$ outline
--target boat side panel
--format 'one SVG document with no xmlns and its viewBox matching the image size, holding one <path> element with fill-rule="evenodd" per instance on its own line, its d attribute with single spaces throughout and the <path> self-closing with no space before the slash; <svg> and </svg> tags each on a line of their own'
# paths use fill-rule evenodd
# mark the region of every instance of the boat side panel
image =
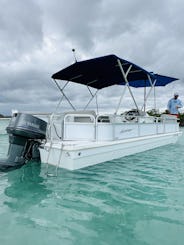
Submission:
<svg viewBox="0 0 184 245">
<path fill-rule="evenodd" d="M 67 140 L 94 140 L 95 138 L 95 128 L 93 124 L 88 124 L 82 123 L 84 124 L 78 123 L 74 123 L 70 124 L 66 124 L 65 126 L 64 135 L 64 139 Z"/>
<path fill-rule="evenodd" d="M 111 141 L 131 138 L 159 134 L 165 133 L 176 132 L 179 130 L 178 125 L 177 123 L 164 123 L 166 124 L 160 123 L 114 123 L 116 124 L 110 123 L 97 123 L 97 125 L 90 123 L 67 123 L 65 124 L 64 133 L 64 140 L 95 140 L 100 142 L 101 141 Z"/>
<path fill-rule="evenodd" d="M 118 144 L 110 145 L 104 145 L 102 144 L 97 147 L 83 149 L 71 150 L 72 151 L 67 150 L 63 150 L 62 155 L 60 155 L 60 149 L 56 148 L 52 148 L 48 162 L 49 164 L 61 167 L 70 170 L 74 170 L 104 162 L 130 155 L 141 152 L 158 147 L 176 142 L 178 138 L 178 134 L 171 135 L 164 136 L 159 135 L 156 137 L 146 137 L 140 140 L 134 140 L 127 142 L 126 141 Z M 48 151 L 44 149 L 40 149 L 41 157 L 41 162 L 47 162 L 48 155 Z M 60 157 L 60 162 L 59 160 Z"/>
</svg>

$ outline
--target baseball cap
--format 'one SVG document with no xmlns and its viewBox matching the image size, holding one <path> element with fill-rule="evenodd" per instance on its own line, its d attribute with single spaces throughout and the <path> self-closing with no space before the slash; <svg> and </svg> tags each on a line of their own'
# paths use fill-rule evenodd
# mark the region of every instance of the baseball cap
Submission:
<svg viewBox="0 0 184 245">
<path fill-rule="evenodd" d="M 175 96 L 179 96 L 179 93 L 175 92 L 174 95 Z"/>
</svg>

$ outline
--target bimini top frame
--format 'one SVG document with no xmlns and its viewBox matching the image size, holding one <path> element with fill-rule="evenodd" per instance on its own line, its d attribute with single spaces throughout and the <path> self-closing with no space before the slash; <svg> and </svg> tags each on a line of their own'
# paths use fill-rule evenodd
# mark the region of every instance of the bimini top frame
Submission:
<svg viewBox="0 0 184 245">
<path fill-rule="evenodd" d="M 156 86 L 164 86 L 178 79 L 176 78 L 164 76 L 152 73 L 147 71 L 131 62 L 120 58 L 115 55 L 108 55 L 106 56 L 100 57 L 75 63 L 71 65 L 52 75 L 52 77 L 65 98 L 66 98 L 74 110 L 76 110 L 64 93 L 64 88 L 67 84 L 61 89 L 59 85 L 55 80 L 62 80 L 69 81 L 82 84 L 87 86 L 93 98 L 86 104 L 88 105 L 95 96 L 97 92 L 93 95 L 89 87 L 94 88 L 98 90 L 109 86 L 116 85 L 125 85 L 128 89 L 138 110 L 138 107 L 135 100 L 130 87 L 151 87 L 144 99 L 144 105 L 152 89 Z"/>
</svg>

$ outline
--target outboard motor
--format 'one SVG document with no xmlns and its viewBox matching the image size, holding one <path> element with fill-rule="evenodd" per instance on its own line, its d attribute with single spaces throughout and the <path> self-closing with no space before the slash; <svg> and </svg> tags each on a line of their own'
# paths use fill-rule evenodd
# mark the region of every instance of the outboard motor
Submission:
<svg viewBox="0 0 184 245">
<path fill-rule="evenodd" d="M 47 123 L 44 121 L 38 118 L 28 114 L 19 113 L 15 113 L 12 117 L 8 126 L 6 129 L 9 136 L 9 147 L 7 157 L 6 159 L 0 159 L 0 171 L 8 171 L 14 169 L 19 168 L 24 165 L 27 161 L 31 160 L 40 161 L 40 156 L 38 148 L 42 141 L 42 140 L 46 138 L 46 133 Z"/>
</svg>

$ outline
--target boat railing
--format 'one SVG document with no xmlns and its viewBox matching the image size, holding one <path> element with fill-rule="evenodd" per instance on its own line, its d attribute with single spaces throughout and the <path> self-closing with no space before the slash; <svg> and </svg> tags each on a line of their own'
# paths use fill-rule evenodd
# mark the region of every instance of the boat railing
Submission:
<svg viewBox="0 0 184 245">
<path fill-rule="evenodd" d="M 119 124 L 126 123 L 148 123 L 159 122 L 159 120 L 155 117 L 150 116 L 146 116 L 128 115 L 124 116 L 124 115 L 109 114 L 105 114 L 103 115 L 97 115 L 96 119 L 96 123 L 111 123 L 116 124 L 121 123 Z"/>
<path fill-rule="evenodd" d="M 95 128 L 96 122 L 94 113 L 88 113 L 90 112 L 83 113 L 79 113 L 75 112 L 73 113 L 67 113 L 64 117 L 64 121 L 63 119 L 64 125 L 64 130 L 63 139 L 66 140 L 95 140 L 96 136 L 95 138 L 96 132 L 95 134 L 96 126 Z"/>
<path fill-rule="evenodd" d="M 130 115 L 125 117 L 121 115 L 98 115 L 96 119 L 96 139 L 97 141 L 104 140 L 119 140 L 129 138 L 145 136 L 158 134 L 165 133 L 175 132 L 179 130 L 179 126 L 177 122 L 177 118 L 173 116 L 169 117 L 156 117 L 147 115 L 139 116 Z"/>
<path fill-rule="evenodd" d="M 47 139 L 56 140 L 62 140 L 63 138 L 63 116 L 64 118 L 63 114 L 51 114 L 48 119 L 47 132 L 46 131 Z"/>
<path fill-rule="evenodd" d="M 96 115 L 93 113 L 87 112 L 83 113 L 75 112 L 71 112 L 62 114 L 51 115 L 48 125 L 47 136 L 48 139 L 57 140 L 68 140 L 75 141 L 79 140 L 96 141 L 101 141 L 116 140 L 142 136 L 151 135 L 170 132 L 174 132 L 178 130 L 177 118 L 173 116 L 164 116 L 158 117 L 143 115 L 145 116 L 130 116 L 125 118 L 121 115 L 111 114 L 100 114 Z"/>
<path fill-rule="evenodd" d="M 171 123 L 171 122 L 175 123 L 179 120 L 178 119 L 175 115 L 163 114 L 162 113 L 161 117 L 160 117 L 163 122 L 167 122 Z"/>
</svg>

